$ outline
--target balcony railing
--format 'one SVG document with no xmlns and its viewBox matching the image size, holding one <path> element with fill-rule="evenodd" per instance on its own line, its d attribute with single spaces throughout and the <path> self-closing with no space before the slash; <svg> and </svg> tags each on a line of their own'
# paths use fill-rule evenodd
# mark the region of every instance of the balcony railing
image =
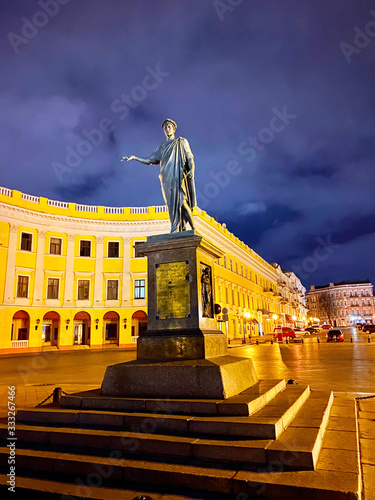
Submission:
<svg viewBox="0 0 375 500">
<path fill-rule="evenodd" d="M 157 214 L 158 213 L 168 212 L 168 207 L 165 205 L 161 205 L 163 206 L 155 206 L 155 210 Z"/>
<path fill-rule="evenodd" d="M 28 340 L 12 340 L 11 343 L 11 347 L 14 348 L 23 348 L 28 347 Z"/>
<path fill-rule="evenodd" d="M 12 190 L 2 187 L 0 187 L 0 193 L 1 195 L 10 196 L 11 198 L 12 194 Z"/>
<path fill-rule="evenodd" d="M 47 203 L 50 207 L 51 206 L 59 208 L 67 209 L 69 208 L 69 204 L 67 202 L 63 202 L 55 200 L 49 200 L 49 198 Z"/>
<path fill-rule="evenodd" d="M 124 213 L 124 209 L 120 207 L 104 207 L 105 209 L 105 213 L 108 214 L 122 214 Z"/>
<path fill-rule="evenodd" d="M 148 212 L 148 207 L 131 207 L 131 214 L 147 214 Z"/>
<path fill-rule="evenodd" d="M 35 203 L 39 203 L 39 197 L 35 196 L 34 196 L 27 194 L 22 193 L 21 195 L 21 199 L 27 201 Z"/>
<path fill-rule="evenodd" d="M 88 205 L 76 204 L 76 210 L 79 211 L 86 212 L 90 212 L 94 213 L 97 212 L 97 206 Z"/>
</svg>

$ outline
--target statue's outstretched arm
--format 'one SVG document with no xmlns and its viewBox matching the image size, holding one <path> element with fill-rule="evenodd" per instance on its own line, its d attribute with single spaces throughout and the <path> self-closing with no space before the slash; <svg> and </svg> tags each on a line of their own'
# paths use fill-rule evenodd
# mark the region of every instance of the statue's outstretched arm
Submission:
<svg viewBox="0 0 375 500">
<path fill-rule="evenodd" d="M 144 164 L 145 164 L 149 165 L 154 163 L 155 162 L 151 160 L 153 159 L 147 158 L 143 158 L 132 155 L 130 156 L 123 156 L 120 161 L 124 161 L 135 160 Z"/>
</svg>

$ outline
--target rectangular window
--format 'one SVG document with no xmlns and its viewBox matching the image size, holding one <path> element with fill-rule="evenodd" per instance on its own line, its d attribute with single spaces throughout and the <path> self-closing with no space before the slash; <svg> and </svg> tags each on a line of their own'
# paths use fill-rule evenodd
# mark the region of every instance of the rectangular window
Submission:
<svg viewBox="0 0 375 500">
<path fill-rule="evenodd" d="M 241 264 L 241 275 L 243 278 L 244 274 L 243 267 Z"/>
<path fill-rule="evenodd" d="M 80 256 L 83 257 L 90 257 L 91 255 L 91 241 L 89 240 L 81 240 L 80 243 Z"/>
<path fill-rule="evenodd" d="M 238 275 L 238 262 L 236 262 L 236 272 Z"/>
<path fill-rule="evenodd" d="M 88 280 L 78 280 L 78 300 L 87 300 L 89 299 L 90 285 L 90 281 Z"/>
<path fill-rule="evenodd" d="M 226 302 L 228 305 L 229 301 L 228 287 L 225 288 L 226 296 Z"/>
<path fill-rule="evenodd" d="M 133 246 L 134 248 L 134 257 L 136 257 L 136 249 L 137 245 L 144 243 L 146 241 L 135 241 Z"/>
<path fill-rule="evenodd" d="M 58 299 L 59 297 L 59 279 L 55 278 L 48 278 L 47 291 L 47 299 Z"/>
<path fill-rule="evenodd" d="M 135 291 L 134 295 L 135 299 L 144 299 L 145 297 L 145 279 L 141 279 L 139 280 L 135 280 L 135 287 L 134 291 Z"/>
<path fill-rule="evenodd" d="M 234 260 L 230 259 L 230 271 L 234 272 L 233 271 L 233 261 Z"/>
<path fill-rule="evenodd" d="M 107 283 L 107 300 L 118 300 L 118 280 L 108 280 Z"/>
<path fill-rule="evenodd" d="M 224 267 L 227 268 L 227 258 L 225 254 L 224 257 Z"/>
<path fill-rule="evenodd" d="M 57 255 L 61 255 L 62 240 L 59 238 L 55 238 L 51 237 L 50 240 L 50 254 Z"/>
<path fill-rule="evenodd" d="M 241 306 L 240 296 L 240 292 L 239 291 L 237 292 L 238 306 Z"/>
<path fill-rule="evenodd" d="M 119 242 L 110 242 L 112 241 L 108 242 L 108 257 L 117 258 L 119 257 Z"/>
<path fill-rule="evenodd" d="M 235 305 L 235 292 L 232 288 L 232 304 Z"/>
<path fill-rule="evenodd" d="M 32 234 L 28 233 L 23 233 L 22 231 L 21 238 L 21 250 L 30 251 L 31 253 L 32 249 Z"/>
<path fill-rule="evenodd" d="M 28 293 L 29 277 L 27 276 L 18 276 L 17 291 L 17 297 L 22 297 L 26 298 L 28 297 Z"/>
</svg>

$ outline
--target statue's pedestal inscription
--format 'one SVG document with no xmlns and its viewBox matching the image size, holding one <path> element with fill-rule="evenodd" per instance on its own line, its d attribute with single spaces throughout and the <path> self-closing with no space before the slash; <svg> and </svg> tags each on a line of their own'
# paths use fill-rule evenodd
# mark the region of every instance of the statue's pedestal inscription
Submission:
<svg viewBox="0 0 375 500">
<path fill-rule="evenodd" d="M 156 287 L 157 309 L 157 319 L 182 318 L 186 318 L 190 316 L 190 300 L 189 277 L 189 261 L 183 261 L 181 262 L 175 262 L 156 265 Z"/>
<path fill-rule="evenodd" d="M 104 395 L 152 397 L 228 398 L 245 390 L 258 381 L 251 359 L 228 356 L 226 335 L 218 329 L 214 315 L 214 263 L 223 253 L 220 249 L 192 230 L 183 232 L 149 237 L 145 243 L 136 246 L 136 256 L 148 256 L 148 328 L 145 334 L 138 338 L 136 361 L 107 367 L 101 390 Z"/>
</svg>

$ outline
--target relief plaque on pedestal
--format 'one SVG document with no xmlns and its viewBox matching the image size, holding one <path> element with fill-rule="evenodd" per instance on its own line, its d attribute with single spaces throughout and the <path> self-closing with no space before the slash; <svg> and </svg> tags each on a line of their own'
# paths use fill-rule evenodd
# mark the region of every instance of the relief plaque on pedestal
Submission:
<svg viewBox="0 0 375 500">
<path fill-rule="evenodd" d="M 180 318 L 188 318 L 190 315 L 190 298 L 189 275 L 189 261 L 183 261 L 181 262 L 175 262 L 159 264 L 156 265 L 156 294 L 157 306 L 156 304 L 157 319 Z"/>
</svg>

